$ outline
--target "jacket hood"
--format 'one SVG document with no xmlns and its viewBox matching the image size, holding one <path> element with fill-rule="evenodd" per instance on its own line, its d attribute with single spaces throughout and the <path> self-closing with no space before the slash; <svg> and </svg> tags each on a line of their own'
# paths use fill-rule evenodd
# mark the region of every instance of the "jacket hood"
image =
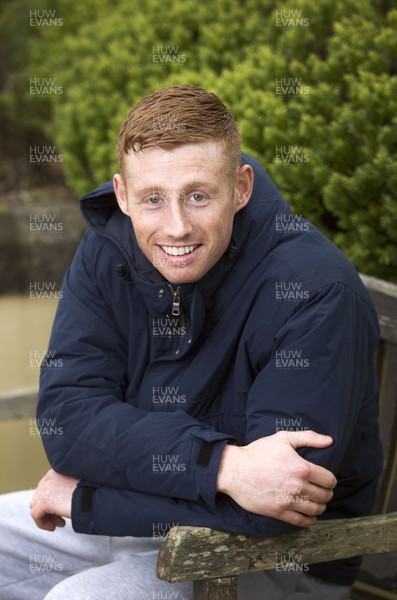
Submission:
<svg viewBox="0 0 397 600">
<path fill-rule="evenodd" d="M 254 172 L 254 182 L 252 195 L 247 205 L 235 215 L 231 242 L 225 254 L 218 262 L 199 282 L 205 282 L 205 288 L 212 287 L 211 282 L 219 286 L 220 280 L 233 265 L 236 260 L 246 262 L 246 274 L 253 270 L 259 261 L 263 260 L 279 242 L 284 233 L 276 230 L 277 215 L 286 215 L 291 213 L 291 209 L 282 197 L 266 171 L 259 162 L 246 153 L 242 153 L 242 163 L 251 165 Z M 134 278 L 134 274 L 146 282 L 155 283 L 163 282 L 164 278 L 153 266 L 139 248 L 130 219 L 119 209 L 111 180 L 81 198 L 81 211 L 88 225 L 100 234 L 112 240 L 122 252 Z"/>
</svg>

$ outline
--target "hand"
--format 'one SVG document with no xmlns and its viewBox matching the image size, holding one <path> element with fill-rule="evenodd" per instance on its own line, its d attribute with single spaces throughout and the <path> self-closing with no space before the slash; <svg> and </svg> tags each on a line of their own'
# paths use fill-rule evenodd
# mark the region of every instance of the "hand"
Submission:
<svg viewBox="0 0 397 600">
<path fill-rule="evenodd" d="M 258 514 L 275 518 L 291 524 L 305 527 L 313 524 L 316 520 L 316 515 L 322 514 L 333 495 L 332 491 L 336 484 L 336 479 L 331 472 L 302 458 L 294 449 L 306 446 L 321 448 L 331 445 L 333 441 L 331 437 L 318 434 L 312 431 L 287 432 L 283 431 L 255 441 L 243 447 L 228 445 L 224 448 L 218 473 L 217 490 L 230 496 L 245 510 Z"/>
<path fill-rule="evenodd" d="M 62 475 L 50 469 L 38 484 L 35 493 L 30 502 L 31 515 L 38 527 L 48 531 L 54 531 L 56 527 L 63 527 L 65 523 L 64 517 L 71 518 L 71 511 L 72 495 L 79 481 L 79 480 L 68 476 Z"/>
</svg>

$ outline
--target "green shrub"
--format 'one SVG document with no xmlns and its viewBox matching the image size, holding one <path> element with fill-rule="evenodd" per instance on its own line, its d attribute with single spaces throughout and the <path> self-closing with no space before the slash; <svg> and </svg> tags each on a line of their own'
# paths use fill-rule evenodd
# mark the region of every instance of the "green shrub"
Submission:
<svg viewBox="0 0 397 600">
<path fill-rule="evenodd" d="M 239 122 L 243 135 L 244 147 L 264 164 L 295 212 L 309 218 L 340 246 L 361 272 L 397 281 L 397 11 L 388 0 L 296 0 L 285 2 L 270 0 L 213 0 L 210 4 L 169 0 L 116 0 L 90 1 L 79 6 L 69 0 L 58 0 L 51 3 L 64 18 L 63 31 L 44 29 L 31 41 L 31 60 L 24 68 L 24 76 L 33 70 L 40 76 L 55 76 L 64 90 L 62 97 L 43 100 L 51 117 L 44 119 L 38 110 L 38 117 L 63 154 L 66 175 L 70 185 L 81 194 L 110 177 L 116 169 L 115 146 L 118 130 L 130 107 L 155 88 L 177 83 L 193 83 L 214 91 L 228 105 Z M 173 47 L 178 62 L 155 62 L 154 55 L 159 47 Z"/>
</svg>

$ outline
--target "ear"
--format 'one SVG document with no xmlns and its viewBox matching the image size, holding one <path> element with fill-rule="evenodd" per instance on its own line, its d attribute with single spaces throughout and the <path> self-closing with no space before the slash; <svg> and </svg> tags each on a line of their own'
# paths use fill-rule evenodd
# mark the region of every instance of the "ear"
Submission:
<svg viewBox="0 0 397 600">
<path fill-rule="evenodd" d="M 254 173 L 252 168 L 249 164 L 245 164 L 240 167 L 237 178 L 235 191 L 236 189 L 236 212 L 242 209 L 248 202 L 251 196 L 253 187 L 254 177 Z"/>
<path fill-rule="evenodd" d="M 130 217 L 129 213 L 126 187 L 123 180 L 122 176 L 119 174 L 115 174 L 113 177 L 113 182 L 114 190 L 120 210 L 126 215 Z"/>
</svg>

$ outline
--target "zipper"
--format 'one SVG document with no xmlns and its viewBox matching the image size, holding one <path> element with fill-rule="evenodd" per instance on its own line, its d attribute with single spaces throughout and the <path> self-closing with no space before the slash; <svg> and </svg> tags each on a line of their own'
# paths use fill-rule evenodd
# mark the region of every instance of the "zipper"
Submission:
<svg viewBox="0 0 397 600">
<path fill-rule="evenodd" d="M 180 317 L 181 311 L 181 306 L 179 288 L 178 286 L 175 290 L 171 284 L 168 284 L 172 294 L 172 315 Z"/>
<path fill-rule="evenodd" d="M 180 295 L 180 290 L 179 286 L 175 289 L 171 284 L 167 284 L 172 294 L 172 316 L 177 316 L 179 319 L 180 329 L 184 331 L 180 333 L 179 338 L 180 342 L 181 342 L 185 334 L 185 315 L 182 307 Z"/>
</svg>

